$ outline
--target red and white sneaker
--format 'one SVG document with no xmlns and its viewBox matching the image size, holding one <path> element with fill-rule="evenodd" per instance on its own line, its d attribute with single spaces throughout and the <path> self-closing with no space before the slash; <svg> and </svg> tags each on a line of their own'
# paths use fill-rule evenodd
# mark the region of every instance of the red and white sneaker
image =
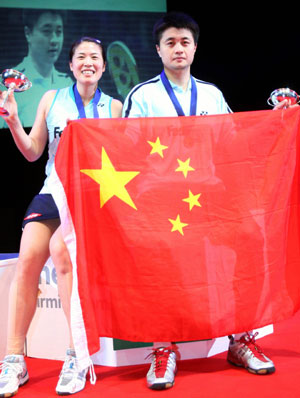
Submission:
<svg viewBox="0 0 300 398">
<path fill-rule="evenodd" d="M 236 366 L 243 367 L 252 373 L 261 375 L 270 374 L 275 372 L 275 367 L 273 362 L 263 353 L 261 348 L 255 343 L 255 338 L 258 334 L 258 331 L 253 335 L 247 332 L 238 340 L 234 340 L 233 336 L 228 336 L 230 340 L 228 352 L 227 357 L 228 362 Z"/>
<path fill-rule="evenodd" d="M 161 347 L 153 350 L 153 352 L 149 355 L 152 356 L 152 362 L 149 370 L 147 374 L 147 385 L 150 389 L 159 390 L 171 388 L 174 384 L 176 371 L 177 373 L 176 359 L 180 359 L 180 354 L 179 354 L 177 346 L 174 344 L 168 347 Z"/>
</svg>

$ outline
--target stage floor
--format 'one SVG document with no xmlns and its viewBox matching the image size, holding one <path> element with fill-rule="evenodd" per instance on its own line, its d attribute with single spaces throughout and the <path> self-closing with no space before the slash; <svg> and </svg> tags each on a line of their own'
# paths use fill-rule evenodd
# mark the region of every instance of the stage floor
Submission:
<svg viewBox="0 0 300 398">
<path fill-rule="evenodd" d="M 88 380 L 85 390 L 77 394 L 76 397 L 93 397 L 118 398 L 147 397 L 157 395 L 177 398 L 181 397 L 196 398 L 203 397 L 207 398 L 226 397 L 243 398 L 247 397 L 264 398 L 300 398 L 300 311 L 292 318 L 274 325 L 274 333 L 258 340 L 258 344 L 263 348 L 264 352 L 272 358 L 276 367 L 276 371 L 273 375 L 260 376 L 251 374 L 243 369 L 233 367 L 226 362 L 226 353 L 219 354 L 213 357 L 202 359 L 187 360 L 178 362 L 178 372 L 174 387 L 168 390 L 158 392 L 150 390 L 146 387 L 145 376 L 149 365 L 140 365 L 114 368 L 101 366 L 95 366 L 97 378 L 96 386 L 91 385 Z M 18 397 L 29 398 L 41 397 L 46 398 L 56 396 L 55 389 L 62 362 L 58 361 L 27 358 L 30 377 L 30 381 L 19 390 Z M 145 356 L 149 353 L 145 350 Z"/>
</svg>

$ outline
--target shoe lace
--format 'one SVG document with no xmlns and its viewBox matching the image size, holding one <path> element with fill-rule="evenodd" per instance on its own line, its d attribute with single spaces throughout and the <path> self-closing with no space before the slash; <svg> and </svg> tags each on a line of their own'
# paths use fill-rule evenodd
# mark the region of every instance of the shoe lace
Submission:
<svg viewBox="0 0 300 398">
<path fill-rule="evenodd" d="M 176 356 L 176 359 L 180 359 L 180 354 L 176 345 L 177 344 L 172 344 L 171 346 L 165 347 L 152 348 L 152 352 L 148 355 L 147 355 L 145 359 L 146 359 L 150 358 L 155 359 L 154 364 L 154 370 L 158 372 L 160 371 L 164 371 L 167 367 L 169 357 L 170 353 L 174 352 Z"/>
<path fill-rule="evenodd" d="M 0 369 L 1 371 L 0 378 L 2 377 L 6 377 L 10 374 L 17 374 L 22 373 L 23 369 L 23 367 L 20 363 L 10 362 L 4 360 L 0 362 Z"/>
<path fill-rule="evenodd" d="M 68 374 L 72 374 L 75 372 L 79 372 L 77 358 L 71 355 L 67 355 L 62 369 L 61 374 L 62 375 L 66 376 Z M 89 367 L 90 382 L 93 386 L 96 382 L 96 376 L 93 364 L 92 363 Z"/>
<path fill-rule="evenodd" d="M 71 374 L 78 371 L 77 366 L 77 362 L 76 357 L 69 355 L 67 355 L 64 363 L 62 369 L 61 374 L 67 375 L 65 374 Z"/>
<path fill-rule="evenodd" d="M 263 352 L 260 346 L 257 344 L 255 339 L 258 334 L 258 332 L 254 333 L 256 334 L 251 334 L 248 332 L 247 331 L 245 335 L 241 337 L 240 341 L 244 343 L 253 353 L 254 351 L 254 350 L 260 354 L 263 354 Z"/>
</svg>

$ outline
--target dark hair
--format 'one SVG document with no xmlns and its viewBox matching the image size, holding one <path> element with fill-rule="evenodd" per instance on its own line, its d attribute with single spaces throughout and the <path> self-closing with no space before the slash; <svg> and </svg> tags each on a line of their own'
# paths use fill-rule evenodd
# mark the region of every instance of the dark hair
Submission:
<svg viewBox="0 0 300 398">
<path fill-rule="evenodd" d="M 72 59 L 76 49 L 82 42 L 89 42 L 96 43 L 100 48 L 102 53 L 102 57 L 105 64 L 106 62 L 106 53 L 104 48 L 100 40 L 92 37 L 86 36 L 84 36 L 77 40 L 72 43 L 69 53 L 69 61 L 72 62 Z"/>
<path fill-rule="evenodd" d="M 22 13 L 22 17 L 23 25 L 26 26 L 32 31 L 37 22 L 39 18 L 42 14 L 49 13 L 53 15 L 57 15 L 61 16 L 64 25 L 66 24 L 67 18 L 67 12 L 63 10 L 49 9 L 23 9 Z"/>
<path fill-rule="evenodd" d="M 155 44 L 159 45 L 162 35 L 164 31 L 172 27 L 179 29 L 188 29 L 192 33 L 195 43 L 199 42 L 198 41 L 199 35 L 199 27 L 197 23 L 193 18 L 188 15 L 184 13 L 178 12 L 173 11 L 166 14 L 160 19 L 155 23 L 153 30 L 153 37 Z"/>
</svg>

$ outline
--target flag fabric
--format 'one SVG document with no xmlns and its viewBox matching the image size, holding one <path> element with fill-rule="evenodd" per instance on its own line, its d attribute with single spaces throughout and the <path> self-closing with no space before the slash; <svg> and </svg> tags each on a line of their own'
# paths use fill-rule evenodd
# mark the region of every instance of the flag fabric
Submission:
<svg viewBox="0 0 300 398">
<path fill-rule="evenodd" d="M 57 152 L 52 180 L 52 192 L 60 212 L 63 234 L 71 255 L 73 266 L 73 286 L 71 307 L 73 339 L 81 361 L 86 364 L 90 354 L 99 350 L 99 337 L 111 337 L 132 341 L 148 342 L 163 341 L 188 341 L 212 338 L 249 330 L 277 322 L 290 316 L 298 310 L 300 302 L 299 200 L 299 145 L 298 141 L 300 108 L 279 111 L 262 111 L 198 117 L 119 119 L 84 119 L 70 122 L 64 131 Z"/>
</svg>

